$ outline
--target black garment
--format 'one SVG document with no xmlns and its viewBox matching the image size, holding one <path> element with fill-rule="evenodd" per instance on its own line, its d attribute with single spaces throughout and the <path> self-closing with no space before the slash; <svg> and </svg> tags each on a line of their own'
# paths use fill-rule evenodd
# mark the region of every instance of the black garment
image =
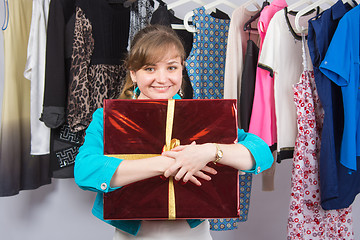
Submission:
<svg viewBox="0 0 360 240">
<path fill-rule="evenodd" d="M 61 126 L 65 121 L 65 110 L 67 103 L 67 95 L 69 82 L 71 81 L 70 70 L 74 28 L 75 12 L 75 0 L 54 0 L 50 2 L 47 32 L 46 59 L 45 81 L 43 110 L 41 120 L 50 128 L 55 128 Z"/>
<path fill-rule="evenodd" d="M 130 9 L 123 6 L 123 4 L 110 4 L 105 0 L 76 0 L 76 7 L 81 8 L 84 13 L 86 18 L 90 21 L 92 29 L 91 33 L 94 40 L 94 48 L 91 57 L 91 64 L 122 64 L 124 58 L 127 52 L 130 18 Z"/>
<path fill-rule="evenodd" d="M 244 64 L 242 75 L 241 90 L 240 99 L 238 100 L 240 107 L 241 111 L 238 112 L 238 119 L 240 119 L 241 125 L 244 131 L 248 132 L 252 110 L 254 96 L 256 76 L 256 72 L 258 60 L 259 49 L 255 43 L 251 40 L 247 40 L 247 47 L 245 55 Z"/>
<path fill-rule="evenodd" d="M 84 139 L 85 129 L 76 132 L 71 130 L 66 119 L 67 117 L 66 108 L 68 104 L 68 95 L 69 87 L 73 81 L 73 76 L 70 71 L 72 58 L 75 23 L 75 16 L 76 6 L 81 6 L 89 12 L 106 11 L 118 8 L 124 9 L 122 4 L 109 4 L 104 0 L 99 1 L 87 0 L 83 1 L 65 0 L 53 0 L 50 5 L 47 38 L 48 36 L 47 47 L 44 104 L 42 119 L 47 126 L 52 128 L 51 134 L 50 145 L 51 169 L 55 178 L 64 178 L 73 177 L 73 166 L 78 150 Z M 103 28 L 99 23 L 102 19 L 101 15 L 87 14 L 93 17 L 91 24 L 94 35 L 93 41 L 97 47 L 112 46 L 111 50 L 97 48 L 91 53 L 92 59 L 92 64 L 99 62 L 108 63 L 108 64 L 121 62 L 118 57 L 111 58 L 117 54 L 123 57 L 127 47 L 129 24 L 129 9 L 126 9 L 125 14 L 119 14 L 119 18 L 125 18 L 125 21 L 118 20 L 113 24 L 108 24 L 107 28 Z M 108 42 L 108 38 L 121 35 L 121 41 L 117 37 L 111 46 Z M 119 32 L 122 28 L 113 28 L 110 32 L 109 27 L 115 25 L 123 24 L 124 31 Z M 107 34 L 94 34 L 103 31 L 107 31 Z M 102 14 L 108 18 L 110 14 Z"/>
<path fill-rule="evenodd" d="M 159 6 L 153 14 L 150 23 L 153 24 L 158 24 L 167 26 L 171 27 L 171 24 L 183 24 L 183 20 L 180 19 L 175 16 L 172 10 L 168 10 L 166 6 Z M 190 53 L 191 49 L 192 49 L 193 35 L 192 33 L 187 31 L 188 30 L 179 30 L 175 29 L 175 31 L 183 42 L 185 50 L 186 56 L 187 58 Z"/>
<path fill-rule="evenodd" d="M 230 18 L 227 13 L 224 12 L 218 9 L 215 9 L 214 11 L 210 13 L 211 16 L 215 18 L 222 19 L 226 19 L 230 20 Z"/>
<path fill-rule="evenodd" d="M 85 135 L 85 131 L 75 132 L 71 131 L 67 124 L 63 124 L 63 125 L 57 128 L 51 129 L 51 133 L 50 156 L 50 165 L 53 177 L 56 178 L 70 178 L 74 177 L 73 169 L 74 167 L 75 159 L 78 153 L 79 148 L 82 144 L 84 140 Z"/>
<path fill-rule="evenodd" d="M 68 86 L 72 79 L 70 72 L 73 39 L 75 18 L 75 1 L 71 0 L 52 0 L 49 9 L 49 15 L 47 33 L 46 60 L 45 79 L 44 102 L 43 110 L 41 119 L 47 126 L 51 128 L 50 143 L 50 168 L 53 178 L 69 178 L 73 177 L 73 165 L 80 145 L 83 141 L 84 135 L 84 131 L 77 133 L 71 132 L 65 121 L 66 117 L 65 111 L 67 103 L 67 98 Z"/>
</svg>

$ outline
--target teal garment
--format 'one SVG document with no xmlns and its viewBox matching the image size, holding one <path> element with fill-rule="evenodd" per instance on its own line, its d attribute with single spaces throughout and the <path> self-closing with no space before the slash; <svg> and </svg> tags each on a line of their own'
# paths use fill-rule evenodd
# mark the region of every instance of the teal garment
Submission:
<svg viewBox="0 0 360 240">
<path fill-rule="evenodd" d="M 122 161 L 122 159 L 104 156 L 103 151 L 103 109 L 99 108 L 94 112 L 92 121 L 86 131 L 85 142 L 80 148 L 75 162 L 74 175 L 75 181 L 81 189 L 86 190 L 95 191 L 97 194 L 92 212 L 96 217 L 120 229 L 133 235 L 136 235 L 141 225 L 141 220 L 103 220 L 103 194 L 118 189 L 110 187 L 110 181 L 118 166 Z M 271 166 L 273 161 L 273 158 L 269 148 L 263 140 L 252 134 L 246 133 L 242 130 L 238 130 L 238 141 L 250 150 L 255 159 L 256 163 L 253 169 L 245 172 L 257 174 Z M 187 220 L 191 228 L 198 226 L 203 220 Z"/>
</svg>

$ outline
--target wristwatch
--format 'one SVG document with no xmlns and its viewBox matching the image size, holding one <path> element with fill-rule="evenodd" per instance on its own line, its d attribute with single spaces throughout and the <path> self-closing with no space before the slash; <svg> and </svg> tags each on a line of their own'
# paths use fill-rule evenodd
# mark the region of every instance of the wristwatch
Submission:
<svg viewBox="0 0 360 240">
<path fill-rule="evenodd" d="M 212 162 L 215 164 L 221 160 L 223 156 L 223 152 L 220 148 L 218 144 L 215 143 L 216 149 L 216 153 L 215 160 Z"/>
</svg>

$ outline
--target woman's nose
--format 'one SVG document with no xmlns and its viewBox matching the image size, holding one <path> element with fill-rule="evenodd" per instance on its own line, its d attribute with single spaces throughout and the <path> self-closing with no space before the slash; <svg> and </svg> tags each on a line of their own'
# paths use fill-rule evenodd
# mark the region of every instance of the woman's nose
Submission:
<svg viewBox="0 0 360 240">
<path fill-rule="evenodd" d="M 156 77 L 156 81 L 160 83 L 165 83 L 167 80 L 167 75 L 166 71 L 162 70 L 158 70 L 157 73 L 158 73 Z"/>
</svg>

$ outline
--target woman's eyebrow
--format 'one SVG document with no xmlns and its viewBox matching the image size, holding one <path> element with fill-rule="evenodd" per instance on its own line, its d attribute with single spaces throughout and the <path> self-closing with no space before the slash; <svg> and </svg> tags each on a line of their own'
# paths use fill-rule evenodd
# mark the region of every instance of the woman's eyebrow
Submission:
<svg viewBox="0 0 360 240">
<path fill-rule="evenodd" d="M 142 68 L 149 67 L 153 67 L 157 65 L 155 64 L 146 64 L 142 66 L 144 67 Z"/>
<path fill-rule="evenodd" d="M 167 63 L 170 64 L 180 64 L 180 62 L 176 60 L 171 60 Z"/>
</svg>

